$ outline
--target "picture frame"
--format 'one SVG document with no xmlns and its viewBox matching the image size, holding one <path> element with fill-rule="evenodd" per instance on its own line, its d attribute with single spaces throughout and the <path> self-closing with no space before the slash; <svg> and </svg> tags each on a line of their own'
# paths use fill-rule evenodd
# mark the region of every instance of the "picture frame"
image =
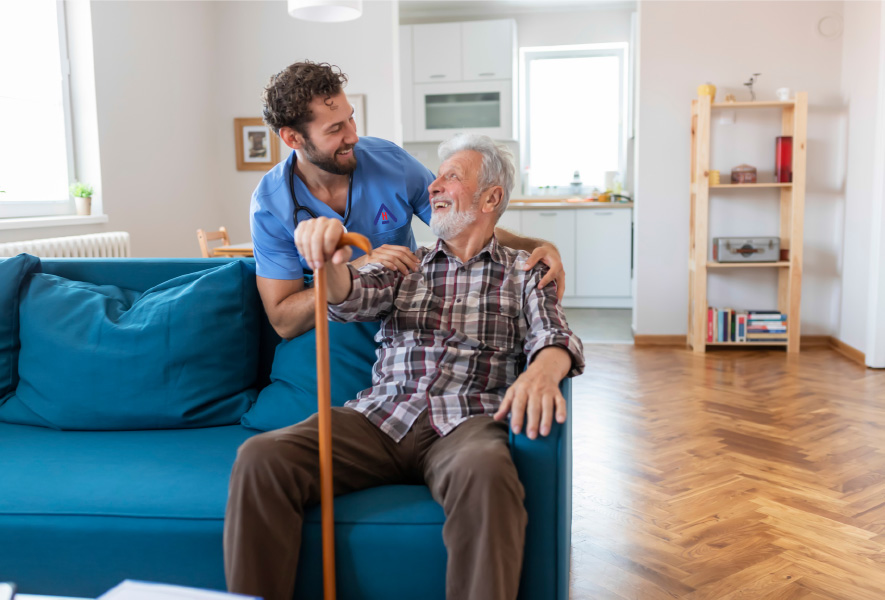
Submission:
<svg viewBox="0 0 885 600">
<path fill-rule="evenodd" d="M 366 98 L 365 94 L 347 94 L 347 98 L 354 110 L 354 119 L 356 124 L 357 134 L 359 137 L 366 136 Z"/>
<path fill-rule="evenodd" d="M 234 124 L 237 170 L 254 171 L 267 171 L 278 163 L 280 159 L 279 141 L 271 129 L 265 125 L 261 117 L 255 118 L 234 118 Z"/>
</svg>

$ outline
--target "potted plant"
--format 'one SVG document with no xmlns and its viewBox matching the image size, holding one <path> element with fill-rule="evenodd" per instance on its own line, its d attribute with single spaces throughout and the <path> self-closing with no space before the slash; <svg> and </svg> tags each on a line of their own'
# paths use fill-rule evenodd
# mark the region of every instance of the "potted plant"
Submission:
<svg viewBox="0 0 885 600">
<path fill-rule="evenodd" d="M 87 216 L 91 214 L 91 199 L 93 192 L 92 186 L 80 182 L 76 182 L 70 185 L 70 191 L 75 200 L 76 206 L 76 214 L 80 216 Z"/>
</svg>

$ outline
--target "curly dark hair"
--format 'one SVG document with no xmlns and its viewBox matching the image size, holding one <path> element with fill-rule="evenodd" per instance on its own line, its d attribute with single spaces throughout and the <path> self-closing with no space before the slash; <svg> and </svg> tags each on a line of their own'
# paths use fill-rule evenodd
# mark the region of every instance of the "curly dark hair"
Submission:
<svg viewBox="0 0 885 600">
<path fill-rule="evenodd" d="M 312 121 L 314 117 L 309 106 L 310 102 L 320 95 L 327 104 L 332 96 L 340 93 L 348 78 L 338 67 L 325 63 L 315 63 L 308 60 L 292 64 L 278 74 L 272 76 L 262 95 L 263 103 L 263 120 L 277 135 L 282 127 L 290 127 L 306 136 L 306 124 Z"/>
</svg>

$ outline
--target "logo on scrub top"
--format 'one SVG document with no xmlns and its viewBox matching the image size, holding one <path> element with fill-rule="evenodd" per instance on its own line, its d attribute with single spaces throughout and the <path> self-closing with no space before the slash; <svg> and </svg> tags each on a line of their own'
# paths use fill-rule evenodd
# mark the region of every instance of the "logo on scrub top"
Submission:
<svg viewBox="0 0 885 600">
<path fill-rule="evenodd" d="M 376 216 L 374 220 L 374 224 L 377 225 L 379 221 L 383 224 L 388 224 L 391 220 L 394 222 L 398 222 L 398 220 L 388 208 L 382 203 Z"/>
</svg>

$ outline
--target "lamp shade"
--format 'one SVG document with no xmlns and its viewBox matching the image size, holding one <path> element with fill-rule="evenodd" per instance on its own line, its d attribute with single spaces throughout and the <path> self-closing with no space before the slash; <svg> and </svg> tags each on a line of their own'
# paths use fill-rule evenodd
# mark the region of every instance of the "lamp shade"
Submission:
<svg viewBox="0 0 885 600">
<path fill-rule="evenodd" d="M 288 13 L 293 17 L 305 20 L 321 22 L 339 22 L 357 19 L 362 13 L 362 0 L 288 0 Z"/>
</svg>

